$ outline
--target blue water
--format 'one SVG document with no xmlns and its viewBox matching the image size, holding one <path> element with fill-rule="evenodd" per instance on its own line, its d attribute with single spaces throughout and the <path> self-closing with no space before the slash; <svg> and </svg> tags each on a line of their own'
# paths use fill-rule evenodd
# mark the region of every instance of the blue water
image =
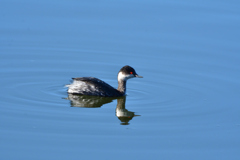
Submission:
<svg viewBox="0 0 240 160">
<path fill-rule="evenodd" d="M 240 10 L 238 1 L 156 1 L 152 0 L 148 1 L 64 1 L 30 1 L 2 0 L 0 7 L 0 80 L 1 86 L 0 95 L 0 159 L 104 159 L 185 159 L 237 159 L 240 155 L 240 109 L 239 105 L 240 89 L 240 44 Z M 64 86 L 69 83 L 71 77 L 93 76 L 101 79 L 117 88 L 117 73 L 121 67 L 127 64 L 131 66 L 144 78 L 128 80 L 126 102 L 122 103 L 121 99 L 97 99 L 73 97 L 69 97 Z M 122 114 L 128 115 L 124 118 L 118 116 Z"/>
</svg>

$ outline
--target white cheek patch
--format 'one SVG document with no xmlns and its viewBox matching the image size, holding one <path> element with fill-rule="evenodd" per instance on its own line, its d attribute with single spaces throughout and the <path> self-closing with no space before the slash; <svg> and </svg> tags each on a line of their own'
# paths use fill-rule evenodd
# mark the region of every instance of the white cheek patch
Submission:
<svg viewBox="0 0 240 160">
<path fill-rule="evenodd" d="M 120 80 L 126 81 L 127 79 L 134 78 L 134 74 L 133 76 L 132 74 L 126 75 L 121 72 L 119 72 L 118 75 L 118 81 L 122 81 Z"/>
<path fill-rule="evenodd" d="M 122 72 L 119 72 L 118 75 L 118 82 L 120 80 L 124 80 L 125 79 L 125 75 L 122 74 Z"/>
</svg>

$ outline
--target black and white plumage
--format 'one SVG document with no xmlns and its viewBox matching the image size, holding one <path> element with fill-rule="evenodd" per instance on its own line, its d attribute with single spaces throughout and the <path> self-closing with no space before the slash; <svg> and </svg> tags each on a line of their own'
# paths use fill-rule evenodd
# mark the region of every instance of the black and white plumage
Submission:
<svg viewBox="0 0 240 160">
<path fill-rule="evenodd" d="M 103 81 L 97 78 L 91 77 L 87 77 L 73 78 L 73 83 L 65 86 L 68 87 L 68 93 L 74 94 L 85 95 L 97 96 L 110 97 L 115 97 L 124 96 L 126 93 L 126 81 L 131 78 L 138 77 L 138 78 L 142 78 L 142 76 L 139 76 L 132 67 L 131 67 L 127 65 L 127 66 L 122 67 L 120 71 L 118 73 L 118 88 L 116 89 Z"/>
</svg>

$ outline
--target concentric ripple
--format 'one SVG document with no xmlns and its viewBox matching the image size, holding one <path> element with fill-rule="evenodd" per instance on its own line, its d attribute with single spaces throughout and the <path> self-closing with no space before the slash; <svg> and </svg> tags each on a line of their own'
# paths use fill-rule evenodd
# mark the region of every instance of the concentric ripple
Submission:
<svg viewBox="0 0 240 160">
<path fill-rule="evenodd" d="M 136 70 L 138 74 L 145 78 L 139 79 L 132 79 L 127 82 L 127 95 L 126 106 L 131 108 L 136 111 L 153 116 L 154 114 L 159 115 L 159 113 L 166 115 L 177 115 L 181 116 L 186 115 L 202 114 L 220 111 L 225 109 L 213 107 L 211 109 L 203 107 L 216 101 L 216 97 L 222 97 L 221 93 L 226 90 L 226 86 L 233 89 L 235 85 L 239 85 L 239 82 L 230 78 L 225 78 L 233 75 L 223 73 L 222 70 L 231 70 L 230 65 L 221 66 L 217 63 L 202 64 L 194 59 L 190 60 L 178 59 L 174 58 L 167 60 L 173 62 L 170 64 L 162 61 L 162 64 L 156 63 L 152 66 L 137 66 L 132 65 Z M 43 105 L 41 106 L 51 105 L 61 107 L 69 106 L 69 102 L 63 98 L 67 98 L 67 94 L 65 86 L 72 77 L 89 76 L 93 76 L 101 79 L 113 86 L 117 88 L 117 81 L 116 79 L 117 73 L 121 66 L 115 64 L 109 63 L 96 62 L 94 67 L 92 62 L 80 61 L 70 61 L 67 57 L 65 60 L 57 61 L 47 61 L 45 67 L 42 61 L 34 60 L 23 60 L 21 67 L 10 66 L 4 70 L 1 70 L 1 74 L 4 75 L 1 82 L 3 83 L 1 100 L 5 105 L 18 104 L 36 106 Z M 105 52 L 105 56 L 109 58 L 110 53 Z M 92 52 L 88 53 L 95 55 L 98 53 Z M 62 63 L 69 64 L 65 66 L 61 66 Z M 88 70 L 83 68 L 87 66 Z"/>
<path fill-rule="evenodd" d="M 6 77 L 4 77 L 5 79 L 9 84 L 9 85 L 2 87 L 5 92 L 3 98 L 5 99 L 5 103 L 9 104 L 10 105 L 13 103 L 23 104 L 25 105 L 27 104 L 32 105 L 43 104 L 41 105 L 48 104 L 60 105 L 59 97 L 63 97 L 64 93 L 63 85 L 58 84 L 54 83 L 51 79 L 44 79 L 44 74 L 39 74 L 39 76 L 37 77 L 32 78 L 32 76 L 28 76 L 18 77 L 18 81 L 15 81 L 15 78 L 10 76 Z M 14 71 L 11 75 L 15 75 Z"/>
</svg>

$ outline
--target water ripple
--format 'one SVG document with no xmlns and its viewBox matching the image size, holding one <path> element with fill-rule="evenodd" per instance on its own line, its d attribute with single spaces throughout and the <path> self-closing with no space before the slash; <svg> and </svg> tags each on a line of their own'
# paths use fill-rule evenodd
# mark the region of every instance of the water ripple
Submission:
<svg viewBox="0 0 240 160">
<path fill-rule="evenodd" d="M 230 69 L 223 66 L 206 64 L 203 68 L 202 64 L 193 61 L 195 68 L 176 68 L 176 66 L 163 62 L 160 70 L 156 62 L 155 67 L 151 68 L 143 66 L 136 66 L 136 70 L 138 74 L 143 76 L 143 79 L 130 79 L 127 85 L 127 99 L 126 103 L 134 109 L 140 112 L 149 113 L 164 113 L 167 115 L 173 114 L 178 115 L 185 113 L 192 114 L 210 112 L 209 109 L 199 109 L 212 95 L 221 93 L 223 86 L 235 85 L 240 83 L 232 78 L 226 78 L 226 73 L 219 75 L 220 69 Z M 26 61 L 24 66 L 18 68 L 10 66 L 4 70 L 1 70 L 2 74 L 5 75 L 2 79 L 3 84 L 5 83 L 1 91 L 6 91 L 1 98 L 4 102 L 6 104 L 18 103 L 35 105 L 37 104 L 63 106 L 68 102 L 63 103 L 62 99 L 67 97 L 66 89 L 64 85 L 69 83 L 70 77 L 90 76 L 94 76 L 102 79 L 113 86 L 117 87 L 116 77 L 120 66 L 114 63 L 104 63 L 100 62 L 93 64 L 93 62 L 82 61 L 82 64 L 77 61 L 71 61 L 72 65 L 59 68 L 54 67 L 52 68 L 48 66 L 59 66 L 59 61 L 49 61 L 45 67 L 37 60 Z M 189 63 L 189 61 L 172 59 L 177 64 Z M 206 72 L 208 66 L 209 67 L 219 74 L 214 74 L 214 72 Z M 65 61 L 61 60 L 61 63 L 65 62 L 69 64 L 67 57 Z M 86 65 L 88 69 L 86 70 L 80 67 Z M 111 54 L 106 52 L 105 56 Z M 198 65 L 202 67 L 195 69 Z M 215 111 L 219 109 L 214 108 Z"/>
</svg>

